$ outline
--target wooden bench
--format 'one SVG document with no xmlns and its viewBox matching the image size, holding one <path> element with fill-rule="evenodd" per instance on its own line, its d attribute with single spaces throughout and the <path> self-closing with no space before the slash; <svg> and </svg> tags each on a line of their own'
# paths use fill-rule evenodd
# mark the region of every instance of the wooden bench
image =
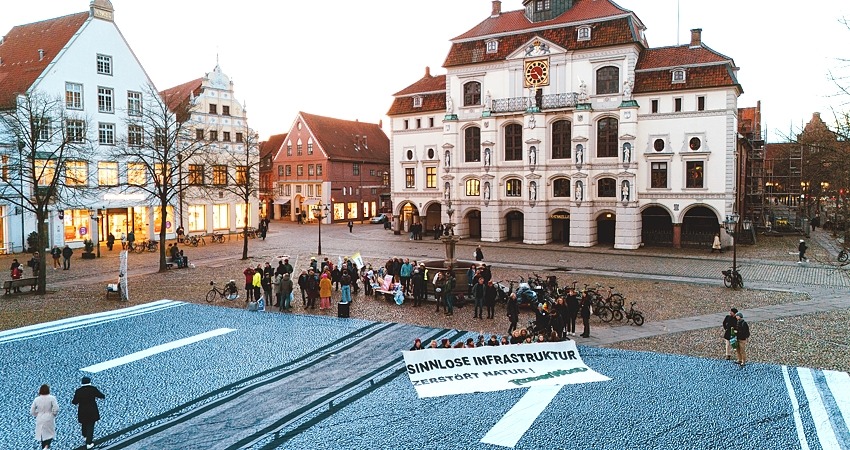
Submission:
<svg viewBox="0 0 850 450">
<path fill-rule="evenodd" d="M 12 289 L 17 288 L 29 286 L 30 288 L 30 292 L 35 291 L 37 286 L 37 278 L 21 278 L 23 279 L 9 280 L 4 281 L 3 287 L 5 290 L 5 295 L 12 295 Z"/>
<path fill-rule="evenodd" d="M 173 268 L 175 263 L 174 262 L 172 257 L 166 257 L 166 265 L 167 269 L 171 269 Z"/>
</svg>

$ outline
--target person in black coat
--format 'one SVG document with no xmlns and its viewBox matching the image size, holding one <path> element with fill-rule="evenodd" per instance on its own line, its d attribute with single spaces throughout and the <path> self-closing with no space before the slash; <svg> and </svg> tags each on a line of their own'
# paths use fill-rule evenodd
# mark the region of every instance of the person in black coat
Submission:
<svg viewBox="0 0 850 450">
<path fill-rule="evenodd" d="M 571 287 L 565 300 L 566 306 L 566 316 L 565 320 L 566 324 L 566 332 L 567 336 L 575 336 L 576 328 L 576 322 L 580 306 L 579 297 L 574 288 Z"/>
<path fill-rule="evenodd" d="M 519 311 L 516 294 L 512 292 L 507 303 L 507 316 L 510 322 L 507 334 L 511 334 L 517 328 L 517 324 L 519 320 Z"/>
<path fill-rule="evenodd" d="M 580 312 L 584 328 L 581 336 L 586 338 L 590 337 L 590 325 L 591 307 L 592 301 L 590 297 L 585 290 L 585 292 L 582 292 L 580 300 Z"/>
<path fill-rule="evenodd" d="M 82 378 L 81 383 L 83 385 L 76 390 L 71 403 L 78 406 L 78 420 L 81 425 L 82 434 L 86 442 L 86 448 L 90 449 L 94 447 L 93 440 L 95 423 L 100 420 L 100 416 L 96 400 L 105 398 L 104 394 L 91 384 L 91 379 L 87 376 Z"/>
<path fill-rule="evenodd" d="M 475 251 L 475 257 L 476 261 L 483 261 L 484 257 L 483 252 L 480 246 L 481 245 L 478 245 Z"/>
<path fill-rule="evenodd" d="M 424 269 L 415 268 L 413 272 L 411 277 L 413 288 L 413 298 L 414 302 L 413 306 L 416 307 L 421 306 L 425 299 L 426 295 L 426 282 L 424 278 Z"/>
<path fill-rule="evenodd" d="M 496 299 L 497 297 L 497 289 L 492 281 L 489 281 L 486 285 L 484 299 L 484 303 L 487 310 L 488 319 L 494 319 Z"/>
<path fill-rule="evenodd" d="M 73 254 L 73 250 L 70 248 L 68 244 L 66 244 L 63 249 L 62 251 L 63 261 L 63 270 L 68 270 L 70 267 L 71 258 Z"/>
<path fill-rule="evenodd" d="M 750 329 L 748 323 L 744 320 L 742 312 L 738 312 L 736 315 L 736 323 L 735 327 L 738 344 L 737 351 L 738 364 L 742 367 L 745 366 L 747 360 L 746 349 L 747 341 L 750 336 Z"/>
<path fill-rule="evenodd" d="M 307 287 L 308 275 L 306 270 L 302 270 L 298 278 L 297 283 L 300 289 L 302 298 L 302 306 L 306 308 L 307 302 Z"/>
<path fill-rule="evenodd" d="M 109 232 L 107 237 L 106 244 L 109 251 L 112 251 L 115 241 L 115 237 L 113 233 Z"/>
<path fill-rule="evenodd" d="M 730 361 L 732 354 L 732 350 L 730 342 L 732 330 L 736 327 L 737 322 L 736 313 L 739 311 L 735 308 L 731 308 L 730 313 L 724 317 L 722 325 L 724 331 L 723 334 L 723 338 L 725 342 L 725 359 Z"/>
</svg>

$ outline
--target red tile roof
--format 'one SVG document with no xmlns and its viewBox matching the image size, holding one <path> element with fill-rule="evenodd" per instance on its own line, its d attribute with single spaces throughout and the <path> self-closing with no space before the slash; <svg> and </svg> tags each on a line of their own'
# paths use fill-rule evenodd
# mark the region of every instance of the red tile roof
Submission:
<svg viewBox="0 0 850 450">
<path fill-rule="evenodd" d="M 706 46 L 702 45 L 692 48 L 688 45 L 654 48 L 648 48 L 643 51 L 638 59 L 635 70 L 682 67 L 693 65 L 699 65 L 723 63 L 728 63 L 734 65 L 734 61 L 730 58 Z"/>
<path fill-rule="evenodd" d="M 281 149 L 285 140 L 287 136 L 287 132 L 282 134 L 279 134 L 270 136 L 268 140 L 261 142 L 259 147 L 260 155 L 261 159 L 265 157 L 270 155 L 273 160 L 276 156 L 277 151 Z"/>
<path fill-rule="evenodd" d="M 82 12 L 61 17 L 14 27 L 8 32 L 0 45 L 0 109 L 14 107 L 17 95 L 24 94 L 79 30 L 89 17 L 89 12 Z M 39 49 L 44 50 L 44 57 L 40 59 L 39 54 Z"/>
<path fill-rule="evenodd" d="M 429 68 L 426 68 L 425 76 L 421 79 L 409 86 L 393 95 L 398 97 L 399 96 L 428 93 L 433 92 L 440 91 L 444 92 L 446 88 L 446 75 L 431 76 Z"/>
<path fill-rule="evenodd" d="M 634 93 L 647 93 L 667 91 L 677 91 L 728 86 L 736 86 L 742 91 L 730 65 L 726 64 L 717 64 L 719 65 L 692 67 L 687 69 L 686 82 L 682 83 L 672 83 L 672 70 L 659 70 L 635 72 L 635 80 Z"/>
<path fill-rule="evenodd" d="M 494 61 L 505 60 L 508 56 L 538 37 L 564 48 L 572 50 L 579 50 L 634 43 L 642 45 L 639 34 L 635 32 L 636 26 L 631 16 L 597 23 L 593 25 L 592 39 L 585 41 L 577 41 L 577 26 L 566 26 L 559 28 L 525 32 L 498 37 L 499 44 L 497 53 L 486 53 L 486 40 L 482 39 L 472 41 L 454 42 L 451 47 L 443 66 L 448 67 Z"/>
<path fill-rule="evenodd" d="M 162 91 L 161 90 L 160 95 L 168 107 L 173 112 L 186 106 L 187 106 L 192 94 L 196 97 L 200 95 L 203 78 L 199 78 Z"/>
<path fill-rule="evenodd" d="M 378 124 L 344 120 L 326 117 L 300 112 L 299 115 L 330 160 L 366 161 L 389 164 L 390 159 L 389 139 Z M 365 145 L 360 145 L 355 149 L 358 136 L 365 139 Z"/>
<path fill-rule="evenodd" d="M 391 116 L 407 114 L 426 113 L 445 110 L 446 106 L 446 95 L 445 88 L 442 92 L 424 95 L 422 97 L 422 107 L 413 107 L 413 97 L 399 97 L 395 98 L 387 115 Z"/>
<path fill-rule="evenodd" d="M 494 35 L 547 27 L 560 24 L 566 24 L 587 21 L 626 14 L 631 12 L 620 7 L 609 0 L 577 0 L 573 7 L 559 16 L 551 20 L 534 23 L 528 20 L 524 14 L 524 10 L 520 10 L 505 12 L 496 17 L 489 17 L 465 33 L 451 40 L 454 41 L 471 39 Z"/>
</svg>

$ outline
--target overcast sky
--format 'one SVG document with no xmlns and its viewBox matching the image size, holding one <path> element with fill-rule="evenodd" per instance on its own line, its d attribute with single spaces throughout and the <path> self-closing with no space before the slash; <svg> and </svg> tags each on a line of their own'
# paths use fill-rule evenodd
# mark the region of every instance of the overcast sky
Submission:
<svg viewBox="0 0 850 450">
<path fill-rule="evenodd" d="M 287 131 L 298 111 L 346 119 L 385 123 L 393 94 L 421 78 L 427 65 L 434 74 L 442 74 L 450 39 L 464 33 L 489 16 L 492 0 L 354 0 L 297 1 L 239 0 L 113 0 L 116 23 L 158 89 L 162 90 L 199 77 L 212 70 L 218 57 L 222 70 L 234 80 L 237 98 L 247 103 L 250 124 L 262 137 Z M 838 59 L 850 59 L 850 31 L 838 21 L 843 17 L 850 18 L 850 2 L 843 0 L 812 0 L 805 2 L 778 2 L 774 0 L 682 0 L 677 20 L 677 0 L 618 0 L 619 6 L 634 11 L 647 27 L 646 35 L 651 47 L 689 43 L 690 28 L 702 28 L 703 43 L 732 58 L 740 69 L 738 76 L 745 92 L 739 99 L 739 107 L 753 106 L 761 99 L 764 125 L 768 130 L 770 143 L 779 141 L 792 130 L 798 130 L 818 110 L 829 124 L 833 109 L 850 109 L 849 99 L 835 98 L 836 88 L 828 78 L 830 71 L 850 73 Z M 5 0 L 0 15 L 0 33 L 5 34 L 13 26 L 87 10 L 90 0 Z M 502 0 L 502 11 L 521 9 L 522 0 Z"/>
</svg>

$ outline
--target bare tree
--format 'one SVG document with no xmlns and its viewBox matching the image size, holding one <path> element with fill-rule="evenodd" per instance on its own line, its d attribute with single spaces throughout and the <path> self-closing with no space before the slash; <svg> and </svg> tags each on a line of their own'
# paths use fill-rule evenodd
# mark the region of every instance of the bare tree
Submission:
<svg viewBox="0 0 850 450">
<path fill-rule="evenodd" d="M 200 178 L 210 180 L 210 183 L 199 182 L 197 175 L 190 178 L 190 184 L 197 186 L 203 194 L 209 198 L 220 198 L 225 194 L 236 197 L 246 210 L 243 216 L 242 230 L 243 238 L 242 260 L 248 259 L 248 234 L 250 222 L 251 203 L 259 198 L 259 169 L 260 163 L 258 134 L 246 125 L 241 130 L 236 132 L 236 143 L 220 145 L 201 156 L 196 162 L 202 162 L 205 175 Z"/>
<path fill-rule="evenodd" d="M 76 196 L 77 187 L 87 186 L 88 156 L 92 147 L 87 138 L 87 121 L 82 117 L 73 115 L 67 110 L 63 99 L 38 92 L 18 96 L 16 108 L 0 111 L 0 145 L 7 161 L 0 182 L 0 196 L 12 205 L 35 216 L 39 267 L 37 293 L 42 294 L 46 293 L 46 258 L 45 249 L 50 245 L 46 225 L 49 218 L 50 208 L 62 203 L 70 204 L 69 200 Z"/>
<path fill-rule="evenodd" d="M 205 150 L 205 144 L 192 133 L 193 128 L 190 112 L 191 104 L 187 101 L 179 101 L 169 98 L 162 98 L 153 86 L 144 87 L 144 101 L 139 109 L 127 112 L 127 135 L 119 139 L 111 156 L 119 160 L 124 160 L 121 189 L 126 192 L 141 192 L 146 194 L 149 199 L 156 203 L 159 210 L 159 251 L 160 257 L 159 272 L 167 270 L 165 244 L 168 219 L 168 207 L 172 206 L 188 176 L 180 167 L 181 161 L 191 158 Z"/>
</svg>

